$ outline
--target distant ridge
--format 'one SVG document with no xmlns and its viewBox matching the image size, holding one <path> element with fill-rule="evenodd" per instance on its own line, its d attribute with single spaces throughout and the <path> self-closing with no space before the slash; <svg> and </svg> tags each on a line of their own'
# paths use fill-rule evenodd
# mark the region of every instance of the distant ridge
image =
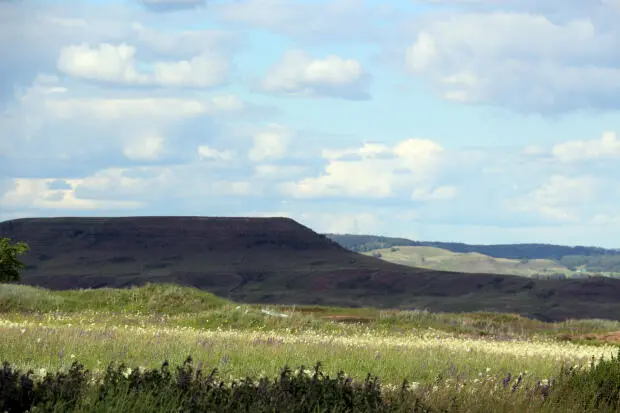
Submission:
<svg viewBox="0 0 620 413">
<path fill-rule="evenodd" d="M 23 274 L 23 283 L 54 289 L 125 287 L 153 282 L 169 282 L 197 287 L 239 302 L 258 303 L 331 305 L 349 307 L 370 306 L 380 308 L 425 308 L 435 311 L 487 311 L 510 312 L 547 321 L 571 318 L 601 318 L 620 319 L 620 280 L 597 278 L 577 281 L 533 280 L 521 277 L 434 271 L 397 265 L 349 251 L 328 238 L 288 218 L 167 217 L 25 218 L 0 223 L 0 236 L 27 242 L 32 251 L 22 258 L 27 267 Z"/>
<path fill-rule="evenodd" d="M 459 253 L 466 253 L 475 252 L 497 258 L 520 259 L 524 258 L 533 259 L 550 259 L 557 260 L 570 255 L 620 255 L 620 249 L 610 249 L 588 246 L 565 246 L 552 244 L 534 243 L 512 244 L 499 244 L 481 245 L 450 242 L 424 241 L 416 241 L 404 238 L 379 236 L 374 235 L 335 234 L 329 233 L 325 235 L 349 250 L 357 252 L 366 252 L 371 250 L 396 246 L 427 246 L 440 248 Z"/>
</svg>

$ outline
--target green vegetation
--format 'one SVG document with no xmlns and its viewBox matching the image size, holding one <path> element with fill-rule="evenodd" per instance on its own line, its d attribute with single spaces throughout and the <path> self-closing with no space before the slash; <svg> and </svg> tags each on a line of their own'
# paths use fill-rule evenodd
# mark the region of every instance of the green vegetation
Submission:
<svg viewBox="0 0 620 413">
<path fill-rule="evenodd" d="M 20 260 L 19 262 L 18 256 L 26 253 L 29 249 L 28 245 L 23 242 L 11 245 L 9 238 L 0 237 L 0 283 L 19 281 L 20 277 L 19 271 L 26 267 Z"/>
<path fill-rule="evenodd" d="M 102 377 L 93 375 L 75 360 L 68 372 L 44 373 L 34 378 L 32 369 L 25 373 L 12 369 L 9 363 L 4 363 L 0 376 L 0 408 L 7 412 L 102 412 L 106 411 L 157 412 L 308 412 L 408 412 L 419 413 L 467 411 L 472 412 L 519 412 L 523 411 L 558 412 L 620 412 L 620 360 L 613 357 L 609 360 L 600 359 L 598 364 L 592 362 L 589 370 L 562 368 L 557 378 L 540 381 L 534 386 L 523 384 L 523 373 L 516 378 L 509 374 L 500 381 L 490 375 L 473 383 L 455 381 L 453 385 L 438 382 L 430 386 L 404 381 L 401 386 L 382 387 L 380 379 L 369 374 L 363 381 L 353 380 L 341 371 L 334 377 L 324 374 L 318 362 L 312 371 L 300 366 L 294 373 L 285 365 L 278 377 L 271 379 L 266 377 L 223 380 L 217 376 L 217 366 L 204 376 L 202 366 L 194 367 L 190 356 L 172 373 L 167 362 L 163 363 L 160 370 L 135 368 L 110 363 Z"/>
<path fill-rule="evenodd" d="M 389 248 L 379 249 L 363 253 L 367 255 L 374 256 L 393 263 L 415 267 L 426 268 L 435 270 L 470 273 L 484 273 L 526 276 L 530 277 L 536 275 L 560 278 L 569 276 L 573 273 L 567 268 L 562 266 L 551 260 L 536 259 L 532 260 L 526 259 L 517 260 L 501 258 L 495 258 L 477 253 L 455 253 L 448 250 L 435 247 L 421 246 L 394 246 Z"/>
<path fill-rule="evenodd" d="M 559 261 L 561 264 L 571 269 L 575 270 L 579 268 L 583 268 L 588 272 L 608 273 L 609 272 L 620 273 L 620 254 L 615 255 L 597 255 L 593 256 L 577 255 L 569 255 L 562 257 Z"/>
<path fill-rule="evenodd" d="M 83 311 L 90 311 L 120 313 L 163 313 L 174 314 L 203 311 L 223 306 L 227 301 L 212 294 L 192 287 L 184 287 L 172 284 L 148 284 L 139 288 L 121 289 L 113 289 L 109 288 L 53 291 L 41 288 L 14 284 L 0 285 L 0 312 L 44 312 L 59 311 L 72 313 Z"/>
<path fill-rule="evenodd" d="M 425 246 L 393 246 L 389 248 L 378 249 L 362 253 L 390 262 L 408 266 L 435 270 L 468 273 L 481 273 L 515 275 L 536 278 L 552 279 L 583 278 L 590 276 L 602 276 L 619 277 L 620 273 L 589 271 L 590 267 L 580 262 L 613 262 L 612 257 L 620 263 L 620 256 L 583 257 L 584 261 L 580 259 L 567 260 L 568 264 L 578 262 L 579 266 L 573 265 L 573 270 L 554 261 L 547 259 L 517 259 L 496 258 L 475 252 L 465 253 L 457 253 L 441 248 Z"/>
<path fill-rule="evenodd" d="M 2 384 L 0 396 L 27 403 L 37 399 L 43 412 L 46 396 L 59 411 L 177 411 L 181 404 L 186 411 L 239 411 L 259 411 L 232 404 L 244 400 L 261 405 L 266 400 L 282 402 L 280 411 L 384 411 L 406 411 L 479 411 L 517 412 L 528 411 L 616 411 L 613 398 L 601 396 L 607 388 L 600 378 L 618 370 L 618 346 L 582 337 L 588 334 L 620 331 L 620 322 L 599 320 L 571 320 L 560 323 L 545 323 L 511 314 L 479 313 L 452 314 L 365 308 L 349 309 L 312 306 L 264 306 L 233 303 L 196 289 L 167 284 L 150 284 L 129 289 L 54 291 L 20 285 L 0 285 L 0 353 L 8 363 L 0 376 L 14 384 Z M 37 382 L 47 382 L 48 390 L 40 390 L 34 383 L 29 397 L 17 398 L 23 382 L 15 370 L 33 370 Z M 177 378 L 155 372 L 166 360 L 172 365 L 181 366 L 189 353 L 196 369 L 184 365 Z M 188 369 L 210 372 L 216 368 L 211 384 L 189 379 Z M 321 361 L 321 373 L 298 374 Z M 283 366 L 301 367 L 296 374 L 282 373 Z M 298 395 L 310 391 L 315 396 L 301 400 Z M 337 378 L 340 371 L 346 372 L 351 380 Z M 74 393 L 62 393 L 64 385 L 74 388 Z M 58 379 L 48 375 L 59 372 L 65 375 Z M 379 376 L 378 382 L 368 378 L 368 373 Z M 404 378 L 409 383 L 401 393 Z M 363 404 L 371 400 L 374 407 Z"/>
</svg>

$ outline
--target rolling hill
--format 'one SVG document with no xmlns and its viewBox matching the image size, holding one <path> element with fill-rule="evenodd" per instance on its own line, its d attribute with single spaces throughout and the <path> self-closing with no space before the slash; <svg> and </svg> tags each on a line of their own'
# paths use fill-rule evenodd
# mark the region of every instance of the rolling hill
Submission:
<svg viewBox="0 0 620 413">
<path fill-rule="evenodd" d="M 363 252 L 395 246 L 427 246 L 440 248 L 459 253 L 478 253 L 497 258 L 518 259 L 543 259 L 558 260 L 566 256 L 598 256 L 611 255 L 620 257 L 620 249 L 606 249 L 598 247 L 576 246 L 575 247 L 549 244 L 511 244 L 477 245 L 449 242 L 416 241 L 404 238 L 399 238 L 369 235 L 335 234 L 324 234 L 329 238 L 351 251 Z"/>
<path fill-rule="evenodd" d="M 400 246 L 388 248 L 378 249 L 362 253 L 365 255 L 374 256 L 386 261 L 398 264 L 436 270 L 469 273 L 484 273 L 514 275 L 530 277 L 537 275 L 556 276 L 560 273 L 567 277 L 572 271 L 552 260 L 546 259 L 520 260 L 492 257 L 475 252 L 463 253 L 456 253 L 442 248 L 423 246 Z"/>
<path fill-rule="evenodd" d="M 349 251 L 328 238 L 290 219 L 278 218 L 168 217 L 124 217 L 120 218 L 30 218 L 0 222 L 0 236 L 27 242 L 32 251 L 22 258 L 27 267 L 22 276 L 22 283 L 54 289 L 125 287 L 153 282 L 167 282 L 196 287 L 239 302 L 256 303 L 329 305 L 350 307 L 417 308 L 448 312 L 479 311 L 511 312 L 546 321 L 574 318 L 601 318 L 620 319 L 620 280 L 597 278 L 582 280 L 533 280 L 517 276 L 442 272 L 399 265 Z"/>
</svg>

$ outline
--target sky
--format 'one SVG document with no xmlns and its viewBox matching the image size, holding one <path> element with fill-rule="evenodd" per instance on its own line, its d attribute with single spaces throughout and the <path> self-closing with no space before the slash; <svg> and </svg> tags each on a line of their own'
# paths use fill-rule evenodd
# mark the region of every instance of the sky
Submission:
<svg viewBox="0 0 620 413">
<path fill-rule="evenodd" d="M 169 215 L 290 217 L 318 232 L 387 235 L 427 241 L 451 241 L 486 244 L 535 242 L 620 248 L 620 0 L 133 0 L 84 0 L 62 1 L 0 0 L 0 221 L 24 217 Z"/>
</svg>

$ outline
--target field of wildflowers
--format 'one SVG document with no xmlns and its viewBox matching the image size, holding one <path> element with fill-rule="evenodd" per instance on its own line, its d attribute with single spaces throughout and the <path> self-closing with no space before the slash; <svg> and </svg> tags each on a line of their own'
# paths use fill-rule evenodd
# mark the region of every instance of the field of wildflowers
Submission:
<svg viewBox="0 0 620 413">
<path fill-rule="evenodd" d="M 517 317 L 468 314 L 455 315 L 361 309 L 349 312 L 366 315 L 370 321 L 363 323 L 344 323 L 325 320 L 325 312 L 279 307 L 266 311 L 260 306 L 233 304 L 190 289 L 173 286 L 151 286 L 123 291 L 102 290 L 98 301 L 92 298 L 97 291 L 76 291 L 54 292 L 29 287 L 0 285 L 0 356 L 17 370 L 32 370 L 39 379 L 53 372 L 67 372 L 76 360 L 90 371 L 92 383 L 101 382 L 110 363 L 124 363 L 128 377 L 133 369 L 142 372 L 160 367 L 165 362 L 179 366 L 190 354 L 195 365 L 207 371 L 217 367 L 219 377 L 230 382 L 248 377 L 276 377 L 284 366 L 312 366 L 320 362 L 324 373 L 334 378 L 342 370 L 353 380 L 362 382 L 369 373 L 379 376 L 384 394 L 400 391 L 404 378 L 409 383 L 408 390 L 423 397 L 427 405 L 438 409 L 458 406 L 463 411 L 528 411 L 554 408 L 541 405 L 543 399 L 524 389 L 550 389 L 560 376 L 562 368 L 585 371 L 618 354 L 620 346 L 603 343 L 592 345 L 558 339 L 570 334 L 620 330 L 616 322 L 598 321 L 567 322 L 547 325 Z M 185 299 L 193 304 L 195 312 L 178 311 L 189 307 Z M 344 313 L 343 309 L 332 309 L 334 313 Z"/>
</svg>

